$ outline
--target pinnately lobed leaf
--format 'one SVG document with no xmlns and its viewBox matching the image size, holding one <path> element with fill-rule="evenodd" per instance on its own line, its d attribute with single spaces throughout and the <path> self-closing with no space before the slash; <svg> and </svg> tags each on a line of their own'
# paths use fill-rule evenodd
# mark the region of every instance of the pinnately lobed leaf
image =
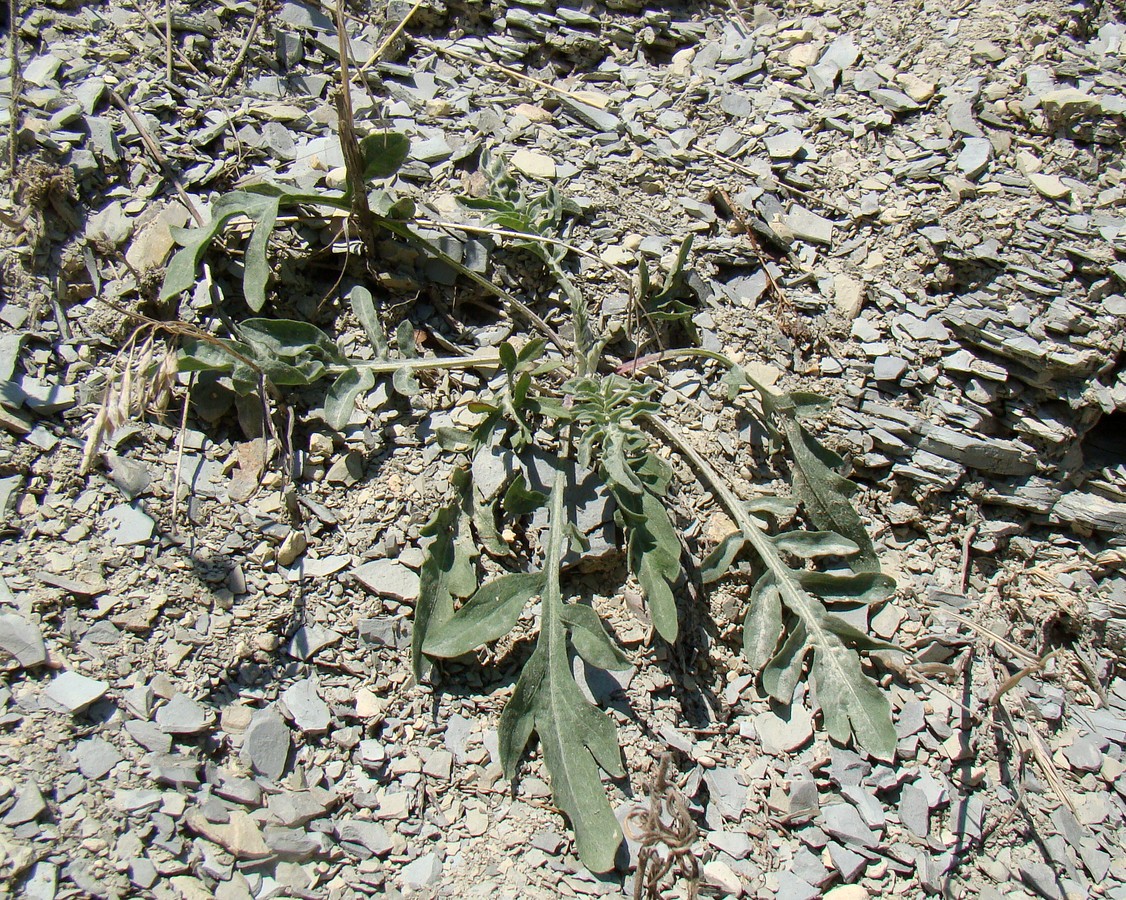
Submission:
<svg viewBox="0 0 1126 900">
<path fill-rule="evenodd" d="M 625 776 L 613 722 L 584 698 L 573 677 L 566 644 L 565 608 L 570 621 L 577 621 L 574 610 L 564 604 L 559 581 L 568 524 L 563 503 L 564 478 L 557 474 L 550 498 L 550 528 L 545 557 L 545 583 L 542 598 L 541 630 L 535 651 L 523 668 L 512 697 L 501 716 L 498 735 L 502 767 L 509 778 L 514 777 L 521 756 L 533 732 L 538 736 L 555 801 L 574 827 L 579 858 L 593 872 L 610 871 L 623 835 L 608 801 L 599 774 L 599 766 L 614 778 Z"/>
</svg>

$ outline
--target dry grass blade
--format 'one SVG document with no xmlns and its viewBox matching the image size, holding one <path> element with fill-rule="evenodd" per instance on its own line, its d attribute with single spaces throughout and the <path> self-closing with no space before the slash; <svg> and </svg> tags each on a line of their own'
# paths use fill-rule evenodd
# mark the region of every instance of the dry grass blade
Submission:
<svg viewBox="0 0 1126 900">
<path fill-rule="evenodd" d="M 649 787 L 649 805 L 631 810 L 624 823 L 623 830 L 629 838 L 641 844 L 634 884 L 633 900 L 659 900 L 661 889 L 661 883 L 667 874 L 675 868 L 676 875 L 686 880 L 689 900 L 697 898 L 700 873 L 699 864 L 693 852 L 692 847 L 698 835 L 698 830 L 690 815 L 686 798 L 667 778 L 672 756 L 667 753 L 661 757 L 657 772 Z"/>
<path fill-rule="evenodd" d="M 156 327 L 147 323 L 135 329 L 115 358 L 108 376 L 106 388 L 99 410 L 87 431 L 80 471 L 85 474 L 92 470 L 103 442 L 117 429 L 134 418 L 147 414 L 161 414 L 166 410 L 170 400 L 176 372 L 176 353 L 170 346 L 158 350 L 154 335 Z"/>
</svg>

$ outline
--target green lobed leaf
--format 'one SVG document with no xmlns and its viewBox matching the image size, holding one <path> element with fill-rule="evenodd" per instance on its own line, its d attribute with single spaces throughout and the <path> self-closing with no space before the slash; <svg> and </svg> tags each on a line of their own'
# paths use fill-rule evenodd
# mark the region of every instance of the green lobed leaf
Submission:
<svg viewBox="0 0 1126 900">
<path fill-rule="evenodd" d="M 879 563 L 871 540 L 850 498 L 856 492 L 856 486 L 834 469 L 840 462 L 838 457 L 822 445 L 803 427 L 786 399 L 769 399 L 763 394 L 764 407 L 780 420 L 778 427 L 785 440 L 794 464 L 793 479 L 794 492 L 817 528 L 833 532 L 853 541 L 860 550 L 850 559 L 850 566 L 856 571 L 879 571 Z"/>
<path fill-rule="evenodd" d="M 522 516 L 527 515 L 544 506 L 548 498 L 545 493 L 529 488 L 523 471 L 517 473 L 516 477 L 505 492 L 502 501 L 502 505 L 505 511 L 514 516 Z"/>
<path fill-rule="evenodd" d="M 533 732 L 538 735 L 555 802 L 573 824 L 580 860 L 594 873 L 611 870 L 623 834 L 608 801 L 598 773 L 599 766 L 615 778 L 625 776 L 614 726 L 609 718 L 586 701 L 574 680 L 567 649 L 563 613 L 564 604 L 559 580 L 568 523 L 563 505 L 564 475 L 558 473 L 553 486 L 550 504 L 550 525 L 545 557 L 545 583 L 542 599 L 541 629 L 536 649 L 523 668 L 512 697 L 501 716 L 497 735 L 502 765 L 509 778 L 513 777 L 524 749 Z"/>
<path fill-rule="evenodd" d="M 459 532 L 464 528 L 462 504 L 455 502 L 439 510 L 421 531 L 422 536 L 435 538 L 427 549 L 420 573 L 420 586 L 419 597 L 415 607 L 412 638 L 412 669 L 416 681 L 421 681 L 426 669 L 423 647 L 431 628 L 437 628 L 453 617 L 455 589 L 464 586 L 457 583 L 464 577 L 457 572 L 464 565 L 458 543 Z"/>
<path fill-rule="evenodd" d="M 814 657 L 811 669 L 811 678 L 826 729 L 834 740 L 845 742 L 851 735 L 857 743 L 879 758 L 890 761 L 894 758 L 897 736 L 892 719 L 890 704 L 885 694 L 863 674 L 858 654 L 838 643 L 825 648 Z"/>
<path fill-rule="evenodd" d="M 645 489 L 641 497 L 641 520 L 627 526 L 630 564 L 644 592 L 654 627 L 665 641 L 675 643 L 678 633 L 678 615 L 672 587 L 681 574 L 680 558 L 681 550 L 679 538 L 662 500 Z"/>
<path fill-rule="evenodd" d="M 896 583 L 891 577 L 877 572 L 863 572 L 852 575 L 835 575 L 819 572 L 808 571 L 801 573 L 800 580 L 803 587 L 828 602 L 843 602 L 873 604 L 889 599 L 895 593 Z"/>
<path fill-rule="evenodd" d="M 614 643 L 606 631 L 600 618 L 593 608 L 581 603 L 570 603 L 563 606 L 562 619 L 570 634 L 572 644 L 579 655 L 589 665 L 613 671 L 620 671 L 630 668 L 630 661 Z"/>
<path fill-rule="evenodd" d="M 324 404 L 324 418 L 329 427 L 339 431 L 345 427 L 350 419 L 358 396 L 373 389 L 376 381 L 374 374 L 368 369 L 349 368 L 338 376 L 327 393 Z"/>
<path fill-rule="evenodd" d="M 718 580 L 727 572 L 746 543 L 741 533 L 733 533 L 722 540 L 711 552 L 700 565 L 700 575 L 702 583 L 709 584 Z"/>
<path fill-rule="evenodd" d="M 801 676 L 804 660 L 810 649 L 806 641 L 806 630 L 799 624 L 793 627 L 780 648 L 767 664 L 762 673 L 763 687 L 769 695 L 779 702 L 787 705 L 792 702 L 794 692 Z"/>
<path fill-rule="evenodd" d="M 478 589 L 452 617 L 437 627 L 430 629 L 423 644 L 423 652 L 432 657 L 449 658 L 460 656 L 503 636 L 515 626 L 523 609 L 530 600 L 542 591 L 545 579 L 542 573 L 509 573 L 495 578 Z"/>
<path fill-rule="evenodd" d="M 262 359 L 267 357 L 294 359 L 301 356 L 309 356 L 339 364 L 346 364 L 346 359 L 332 339 L 320 329 L 310 323 L 285 319 L 250 318 L 238 323 L 239 337 L 253 347 L 256 355 Z"/>
</svg>

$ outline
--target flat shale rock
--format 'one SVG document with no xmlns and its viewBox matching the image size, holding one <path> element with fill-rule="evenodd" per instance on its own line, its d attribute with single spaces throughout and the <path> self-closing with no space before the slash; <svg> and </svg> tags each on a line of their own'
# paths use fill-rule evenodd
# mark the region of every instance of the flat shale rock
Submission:
<svg viewBox="0 0 1126 900">
<path fill-rule="evenodd" d="M 46 649 L 40 628 L 34 623 L 17 614 L 0 614 L 0 651 L 12 657 L 24 668 L 34 668 L 44 664 L 47 658 Z"/>
<path fill-rule="evenodd" d="M 96 679 L 92 679 L 74 672 L 64 672 L 52 680 L 45 693 L 47 698 L 63 707 L 72 713 L 80 713 L 104 695 L 109 687 L 107 683 Z"/>
</svg>

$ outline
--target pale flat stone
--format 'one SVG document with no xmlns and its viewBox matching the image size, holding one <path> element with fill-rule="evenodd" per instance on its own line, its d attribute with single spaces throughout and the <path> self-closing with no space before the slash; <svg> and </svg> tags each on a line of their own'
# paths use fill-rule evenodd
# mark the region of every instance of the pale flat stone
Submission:
<svg viewBox="0 0 1126 900">
<path fill-rule="evenodd" d="M 525 149 L 515 151 L 511 159 L 512 166 L 529 177 L 543 179 L 555 179 L 557 172 L 555 163 L 552 158 L 544 154 Z"/>
<path fill-rule="evenodd" d="M 78 713 L 102 697 L 110 686 L 105 682 L 89 678 L 75 672 L 68 671 L 61 674 L 52 681 L 46 692 L 48 699 L 64 707 L 72 713 Z"/>
<path fill-rule="evenodd" d="M 47 654 L 42 634 L 38 625 L 16 614 L 0 615 L 0 652 L 13 656 L 22 667 L 29 668 L 40 666 L 46 662 Z"/>
<path fill-rule="evenodd" d="M 204 838 L 224 848 L 238 859 L 249 860 L 268 858 L 273 855 L 256 823 L 245 811 L 235 809 L 229 812 L 229 821 L 225 824 L 210 823 L 199 809 L 194 809 L 187 812 L 183 820 L 189 829 Z"/>
<path fill-rule="evenodd" d="M 1071 191 L 1058 176 L 1032 172 L 1026 175 L 1034 188 L 1042 195 L 1050 199 L 1061 199 L 1069 195 Z"/>
</svg>

